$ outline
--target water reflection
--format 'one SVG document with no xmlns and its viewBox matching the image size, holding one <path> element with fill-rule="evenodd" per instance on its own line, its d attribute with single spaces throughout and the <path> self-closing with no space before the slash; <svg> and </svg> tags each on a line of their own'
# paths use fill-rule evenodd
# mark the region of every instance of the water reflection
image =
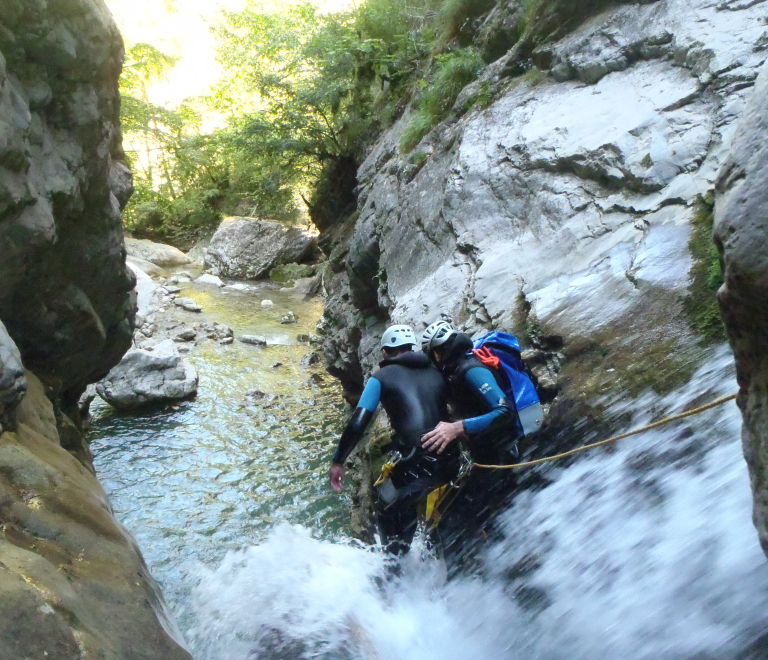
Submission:
<svg viewBox="0 0 768 660">
<path fill-rule="evenodd" d="M 321 301 L 304 301 L 297 292 L 268 290 L 257 294 L 221 292 L 212 287 L 201 289 L 190 286 L 183 294 L 196 299 L 204 308 L 202 322 L 218 321 L 233 326 L 236 335 L 259 334 L 278 340 L 281 344 L 260 348 L 236 342 L 228 347 L 208 340 L 189 355 L 201 378 L 197 399 L 128 415 L 115 414 L 106 404 L 94 402 L 94 422 L 90 436 L 98 475 L 108 493 L 117 516 L 135 536 L 172 609 L 180 612 L 190 590 L 189 575 L 199 564 L 216 565 L 228 551 L 259 542 L 272 525 L 285 520 L 321 530 L 328 538 L 343 532 L 348 518 L 345 500 L 328 489 L 326 476 L 328 461 L 337 440 L 342 406 L 338 385 L 318 368 L 302 367 L 301 360 L 315 348 L 296 341 L 297 335 L 312 333 L 322 311 Z M 289 310 L 298 315 L 298 324 L 282 325 L 279 318 Z M 265 310 L 260 303 L 267 296 L 275 306 Z M 253 389 L 268 394 L 264 397 L 248 395 Z"/>
</svg>

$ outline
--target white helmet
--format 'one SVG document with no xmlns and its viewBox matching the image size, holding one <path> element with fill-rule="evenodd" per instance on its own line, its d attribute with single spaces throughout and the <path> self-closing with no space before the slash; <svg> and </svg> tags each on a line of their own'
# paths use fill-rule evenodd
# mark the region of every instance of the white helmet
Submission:
<svg viewBox="0 0 768 660">
<path fill-rule="evenodd" d="M 460 333 L 449 321 L 444 320 L 440 320 L 428 326 L 423 332 L 421 342 L 422 351 L 427 354 L 437 347 L 442 345 L 452 337 Z"/>
<path fill-rule="evenodd" d="M 415 345 L 417 342 L 415 334 L 412 328 L 406 325 L 393 325 L 388 328 L 382 336 L 381 343 L 382 348 L 391 347 L 389 348 L 409 345 Z"/>
</svg>

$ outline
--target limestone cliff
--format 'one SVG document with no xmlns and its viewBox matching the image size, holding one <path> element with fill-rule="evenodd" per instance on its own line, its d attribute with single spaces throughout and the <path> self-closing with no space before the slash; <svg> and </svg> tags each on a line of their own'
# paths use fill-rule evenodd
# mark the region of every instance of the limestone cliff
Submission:
<svg viewBox="0 0 768 660">
<path fill-rule="evenodd" d="M 70 413 L 86 385 L 103 377 L 131 345 L 133 308 L 130 292 L 136 281 L 126 267 L 120 213 L 132 190 L 130 173 L 125 165 L 121 144 L 118 79 L 123 57 L 122 40 L 105 5 L 100 0 L 52 1 L 3 0 L 0 15 L 0 317 L 19 348 L 25 366 L 37 373 L 65 413 Z"/>
<path fill-rule="evenodd" d="M 754 499 L 753 517 L 764 551 L 768 554 L 768 286 L 768 142 L 768 64 L 762 70 L 749 104 L 742 118 L 729 156 L 719 177 L 716 210 L 715 238 L 722 252 L 725 266 L 725 282 L 718 294 L 735 357 L 740 388 L 738 402 L 744 417 L 742 432 L 744 452 L 750 472 Z"/>
<path fill-rule="evenodd" d="M 121 147 L 118 81 L 123 55 L 122 40 L 102 0 L 0 0 L 0 657 L 68 660 L 184 658 L 190 657 L 133 540 L 113 517 L 107 498 L 92 472 L 90 453 L 79 428 L 76 402 L 86 385 L 106 375 L 130 346 L 134 320 L 134 276 L 126 267 L 120 212 L 132 189 Z"/>
<path fill-rule="evenodd" d="M 483 71 L 479 80 L 461 93 L 451 117 L 436 127 L 407 155 L 399 149 L 399 137 L 410 119 L 408 113 L 381 139 L 358 171 L 358 215 L 325 231 L 320 243 L 331 247 L 328 303 L 324 323 L 326 357 L 353 400 L 377 357 L 377 339 L 389 321 L 414 324 L 417 331 L 446 312 L 469 332 L 494 328 L 516 332 L 531 350 L 526 354 L 546 400 L 553 401 L 546 437 L 571 443 L 596 430 L 605 398 L 652 387 L 664 391 L 685 380 L 706 356 L 691 309 L 694 257 L 689 247 L 695 225 L 713 191 L 717 173 L 731 145 L 736 120 L 743 114 L 768 46 L 766 2 L 710 2 L 706 0 L 661 0 L 625 4 L 588 17 L 566 37 L 540 45 L 528 56 L 542 68 L 544 75 L 512 76 L 517 67 L 530 65 L 516 45 Z M 498 22 L 519 3 L 499 3 L 482 25 Z"/>
</svg>

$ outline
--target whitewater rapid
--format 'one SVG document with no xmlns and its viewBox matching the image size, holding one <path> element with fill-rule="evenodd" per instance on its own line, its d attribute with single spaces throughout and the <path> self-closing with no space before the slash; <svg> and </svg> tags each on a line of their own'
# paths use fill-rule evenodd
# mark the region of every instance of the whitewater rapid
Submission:
<svg viewBox="0 0 768 660">
<path fill-rule="evenodd" d="M 229 552 L 218 568 L 200 568 L 189 606 L 195 623 L 186 633 L 198 660 L 251 660 L 309 658 L 384 660 L 534 659 L 543 660 L 663 660 L 767 657 L 768 605 L 768 566 L 752 526 L 749 481 L 739 441 L 741 418 L 734 402 L 695 417 L 624 441 L 613 451 L 596 450 L 567 467 L 547 466 L 548 487 L 520 493 L 496 522 L 500 539 L 487 544 L 475 573 L 448 578 L 444 563 L 415 551 L 396 568 L 380 552 L 350 540 L 322 541 L 315 530 L 288 524 L 278 525 L 260 545 Z M 685 386 L 665 397 L 651 393 L 609 407 L 611 416 L 631 416 L 629 429 L 736 390 L 731 353 L 720 347 Z"/>
</svg>

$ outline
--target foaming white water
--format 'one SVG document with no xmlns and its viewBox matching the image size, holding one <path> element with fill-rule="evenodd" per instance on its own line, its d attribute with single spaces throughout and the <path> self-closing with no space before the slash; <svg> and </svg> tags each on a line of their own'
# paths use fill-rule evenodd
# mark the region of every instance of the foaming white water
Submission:
<svg viewBox="0 0 768 660">
<path fill-rule="evenodd" d="M 739 443 L 740 417 L 733 402 L 691 420 L 625 441 L 615 452 L 591 454 L 567 468 L 550 471 L 551 486 L 519 494 L 498 522 L 504 538 L 488 546 L 480 575 L 447 578 L 442 562 L 408 556 L 394 578 L 381 555 L 367 548 L 315 540 L 307 530 L 296 527 L 277 527 L 263 545 L 230 554 L 219 569 L 205 574 L 195 594 L 194 613 L 198 623 L 190 637 L 199 660 L 252 660 L 300 658 L 363 658 L 367 660 L 538 659 L 631 659 L 736 658 L 768 628 L 768 567 L 752 528 L 749 483 Z M 613 414 L 632 414 L 632 427 L 683 408 L 702 397 L 711 398 L 735 390 L 729 354 L 721 350 L 684 388 L 665 398 L 651 395 L 611 408 Z"/>
</svg>

